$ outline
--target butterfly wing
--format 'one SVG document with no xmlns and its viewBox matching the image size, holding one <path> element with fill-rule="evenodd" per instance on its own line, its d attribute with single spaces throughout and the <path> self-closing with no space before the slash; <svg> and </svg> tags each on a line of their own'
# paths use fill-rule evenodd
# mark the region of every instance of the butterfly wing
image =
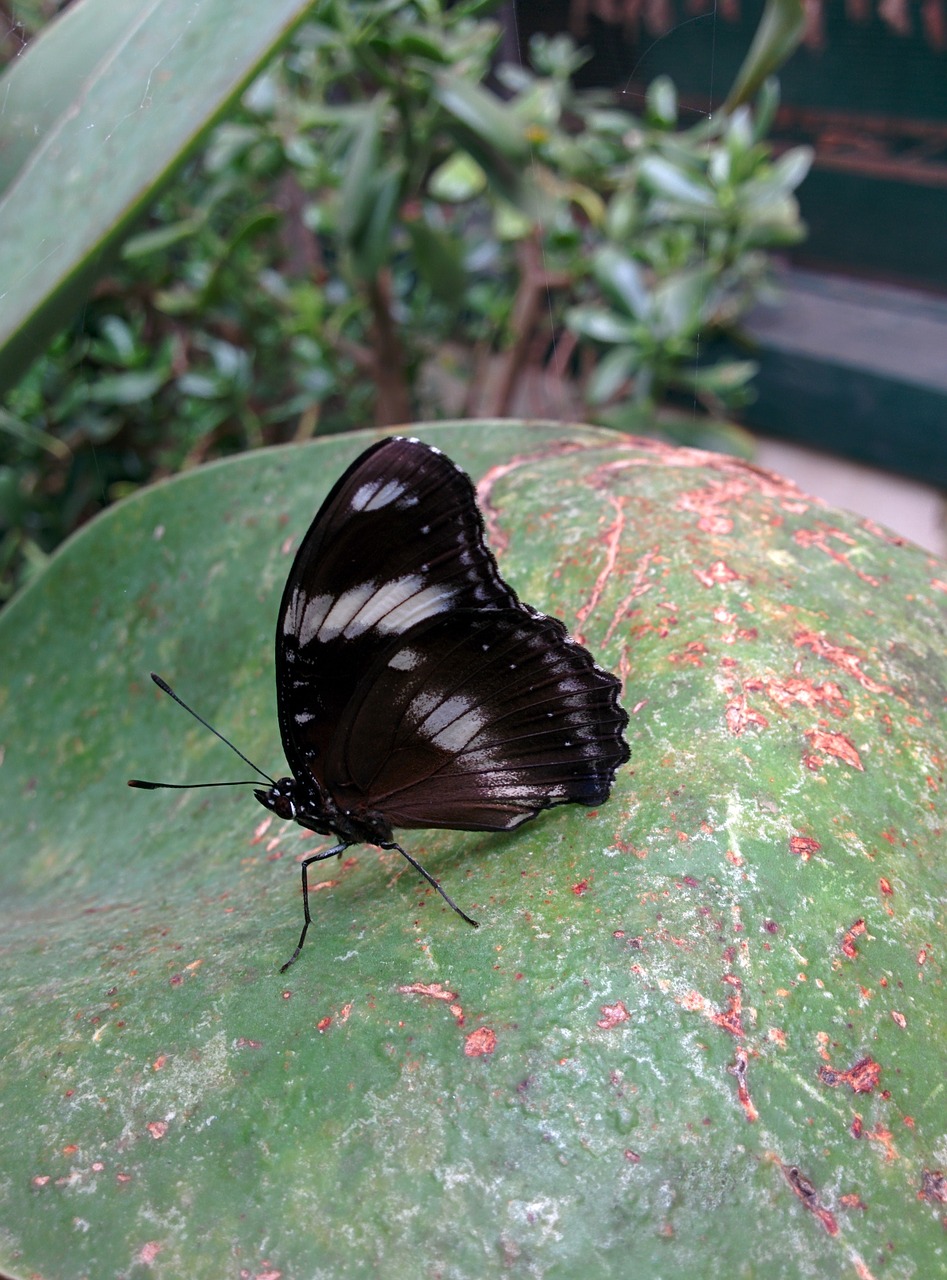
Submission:
<svg viewBox="0 0 947 1280">
<path fill-rule="evenodd" d="M 379 810 L 395 828 L 510 829 L 552 805 L 574 802 L 595 805 L 606 801 L 617 769 L 630 755 L 622 735 L 628 718 L 618 701 L 619 680 L 599 668 L 585 649 L 569 639 L 561 623 L 520 605 L 515 609 L 481 612 L 450 610 L 420 625 L 378 657 L 363 679 L 340 724 L 327 761 L 327 783 L 340 806 L 353 811 Z"/>
<path fill-rule="evenodd" d="M 311 524 L 290 570 L 279 611 L 276 641 L 276 672 L 279 721 L 286 758 L 295 777 L 312 777 L 326 790 L 326 758 L 362 680 L 379 654 L 415 628 L 452 610 L 521 609 L 515 593 L 503 581 L 485 541 L 483 523 L 470 479 L 440 451 L 413 439 L 389 438 L 366 450 L 337 481 Z"/>
</svg>

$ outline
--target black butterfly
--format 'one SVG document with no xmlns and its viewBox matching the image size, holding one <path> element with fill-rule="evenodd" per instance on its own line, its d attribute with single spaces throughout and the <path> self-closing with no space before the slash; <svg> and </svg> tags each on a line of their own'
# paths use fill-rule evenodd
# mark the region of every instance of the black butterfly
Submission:
<svg viewBox="0 0 947 1280">
<path fill-rule="evenodd" d="M 272 785 L 254 793 L 266 808 L 320 834 L 337 836 L 339 843 L 301 863 L 305 925 L 285 971 L 300 953 L 310 924 L 307 868 L 361 842 L 399 851 L 469 924 L 477 925 L 393 837 L 394 828 L 512 829 L 549 807 L 564 803 L 601 804 L 607 799 L 617 768 L 629 758 L 619 680 L 597 666 L 587 650 L 570 639 L 563 624 L 522 603 L 502 578 L 488 546 L 472 482 L 444 453 L 417 440 L 392 437 L 370 447 L 342 474 L 318 512 L 293 562 L 280 604 L 276 638 L 277 702 L 283 746 L 292 776 L 274 781 L 237 752 Z M 180 703 L 164 681 L 151 677 Z M 132 780 L 132 786 L 168 786 Z"/>
</svg>

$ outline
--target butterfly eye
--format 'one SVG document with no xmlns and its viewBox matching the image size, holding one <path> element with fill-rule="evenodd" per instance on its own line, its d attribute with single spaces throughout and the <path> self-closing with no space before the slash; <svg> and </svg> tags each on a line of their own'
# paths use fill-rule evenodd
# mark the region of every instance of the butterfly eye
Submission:
<svg viewBox="0 0 947 1280">
<path fill-rule="evenodd" d="M 295 796 L 297 785 L 293 779 L 281 778 L 272 786 L 266 790 L 257 789 L 254 794 L 261 804 L 274 812 L 278 816 L 287 820 L 295 820 L 297 816 L 297 807 Z"/>
</svg>

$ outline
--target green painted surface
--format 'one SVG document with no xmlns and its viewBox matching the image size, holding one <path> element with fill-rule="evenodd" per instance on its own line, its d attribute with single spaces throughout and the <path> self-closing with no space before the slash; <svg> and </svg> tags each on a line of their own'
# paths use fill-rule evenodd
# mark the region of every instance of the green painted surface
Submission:
<svg viewBox="0 0 947 1280">
<path fill-rule="evenodd" d="M 127 776 L 198 779 L 242 776 L 229 753 L 149 684 L 154 668 L 267 770 L 281 769 L 270 659 L 276 606 L 292 553 L 325 491 L 369 435 L 250 455 L 157 486 L 96 520 L 0 618 L 4 666 L 0 707 L 0 941 L 3 969 L 0 1075 L 0 1266 L 19 1276 L 542 1277 L 934 1277 L 947 1274 L 945 1084 L 943 779 L 947 566 L 737 460 L 631 441 L 586 429 L 473 423 L 421 431 L 478 477 L 503 572 L 526 600 L 556 613 L 625 679 L 632 758 L 606 807 L 553 810 L 511 835 L 411 832 L 409 847 L 483 926 L 470 931 L 398 857 L 364 847 L 326 870 L 306 951 L 288 976 L 278 976 L 301 920 L 296 861 L 316 840 L 268 817 L 246 790 L 155 794 L 128 791 Z"/>
</svg>

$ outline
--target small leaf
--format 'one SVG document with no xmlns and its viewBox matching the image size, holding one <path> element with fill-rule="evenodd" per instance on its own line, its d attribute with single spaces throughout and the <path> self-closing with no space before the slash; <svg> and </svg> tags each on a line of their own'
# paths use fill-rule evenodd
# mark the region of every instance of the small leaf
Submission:
<svg viewBox="0 0 947 1280">
<path fill-rule="evenodd" d="M 605 343 L 629 343 L 634 341 L 639 331 L 638 326 L 630 321 L 618 316 L 613 312 L 592 306 L 569 308 L 566 314 L 566 322 L 568 327 L 582 336 Z"/>
<path fill-rule="evenodd" d="M 589 379 L 587 386 L 587 395 L 590 405 L 600 405 L 613 398 L 625 385 L 638 367 L 638 352 L 630 345 L 623 345 L 609 352 L 598 362 Z"/>
<path fill-rule="evenodd" d="M 402 188 L 403 175 L 399 160 L 377 175 L 371 185 L 372 197 L 367 220 L 359 230 L 351 246 L 355 268 L 362 279 L 372 279 L 390 258 L 392 250 L 392 230 Z"/>
<path fill-rule="evenodd" d="M 802 0 L 766 0 L 766 4 L 750 48 L 729 92 L 723 111 L 731 111 L 742 103 L 750 101 L 760 86 L 793 53 L 802 37 L 805 25 L 805 14 Z"/>
<path fill-rule="evenodd" d="M 754 113 L 754 139 L 758 142 L 764 140 L 769 134 L 779 106 L 780 98 L 780 90 L 779 83 L 775 76 L 769 76 L 763 83 L 757 96 Z"/>
<path fill-rule="evenodd" d="M 666 74 L 655 78 L 648 87 L 646 94 L 647 117 L 649 121 L 666 128 L 671 128 L 676 124 L 678 116 L 677 93 L 672 81 Z"/>
<path fill-rule="evenodd" d="M 653 308 L 654 326 L 656 334 L 664 339 L 674 336 L 691 336 L 701 327 L 706 314 L 710 309 L 708 305 L 713 269 L 707 265 L 687 271 L 683 271 L 660 282 L 654 292 Z"/>
<path fill-rule="evenodd" d="M 169 378 L 167 371 L 161 369 L 151 370 L 133 371 L 101 377 L 89 387 L 86 394 L 89 401 L 103 405 L 131 405 L 153 398 Z"/>
<path fill-rule="evenodd" d="M 405 223 L 411 241 L 418 270 L 436 297 L 446 303 L 461 307 L 467 279 L 463 264 L 463 243 L 432 226 L 422 218 Z"/>
<path fill-rule="evenodd" d="M 122 247 L 122 258 L 126 261 L 132 261 L 162 253 L 182 242 L 192 239 L 205 224 L 205 218 L 188 218 L 131 236 Z"/>
<path fill-rule="evenodd" d="M 802 182 L 810 171 L 814 157 L 813 148 L 806 146 L 799 146 L 786 151 L 776 162 L 773 167 L 773 179 L 785 192 L 794 191 Z"/>
<path fill-rule="evenodd" d="M 593 258 L 593 274 L 603 291 L 626 310 L 629 315 L 637 319 L 647 316 L 651 309 L 652 299 L 644 269 L 635 261 L 612 246 L 605 246 Z"/>
<path fill-rule="evenodd" d="M 377 174 L 381 141 L 381 127 L 383 114 L 387 105 L 383 95 L 378 95 L 367 107 L 357 128 L 347 155 L 343 179 L 338 196 L 337 228 L 340 235 L 351 244 L 356 240 L 372 212 L 377 192 Z"/>
<path fill-rule="evenodd" d="M 716 203 L 713 191 L 705 186 L 695 177 L 688 175 L 680 168 L 661 156 L 649 155 L 642 160 L 639 171 L 642 180 L 646 183 L 658 194 L 686 205 L 710 208 Z"/>
<path fill-rule="evenodd" d="M 483 169 L 467 151 L 457 150 L 433 171 L 427 181 L 428 192 L 435 199 L 453 203 L 460 203 L 469 200 L 482 193 L 488 183 Z"/>
<path fill-rule="evenodd" d="M 457 77 L 441 73 L 436 80 L 435 97 L 450 115 L 469 130 L 484 143 L 510 160 L 524 164 L 530 157 L 530 149 L 523 126 L 514 110 L 504 105 L 495 95 Z"/>
</svg>

